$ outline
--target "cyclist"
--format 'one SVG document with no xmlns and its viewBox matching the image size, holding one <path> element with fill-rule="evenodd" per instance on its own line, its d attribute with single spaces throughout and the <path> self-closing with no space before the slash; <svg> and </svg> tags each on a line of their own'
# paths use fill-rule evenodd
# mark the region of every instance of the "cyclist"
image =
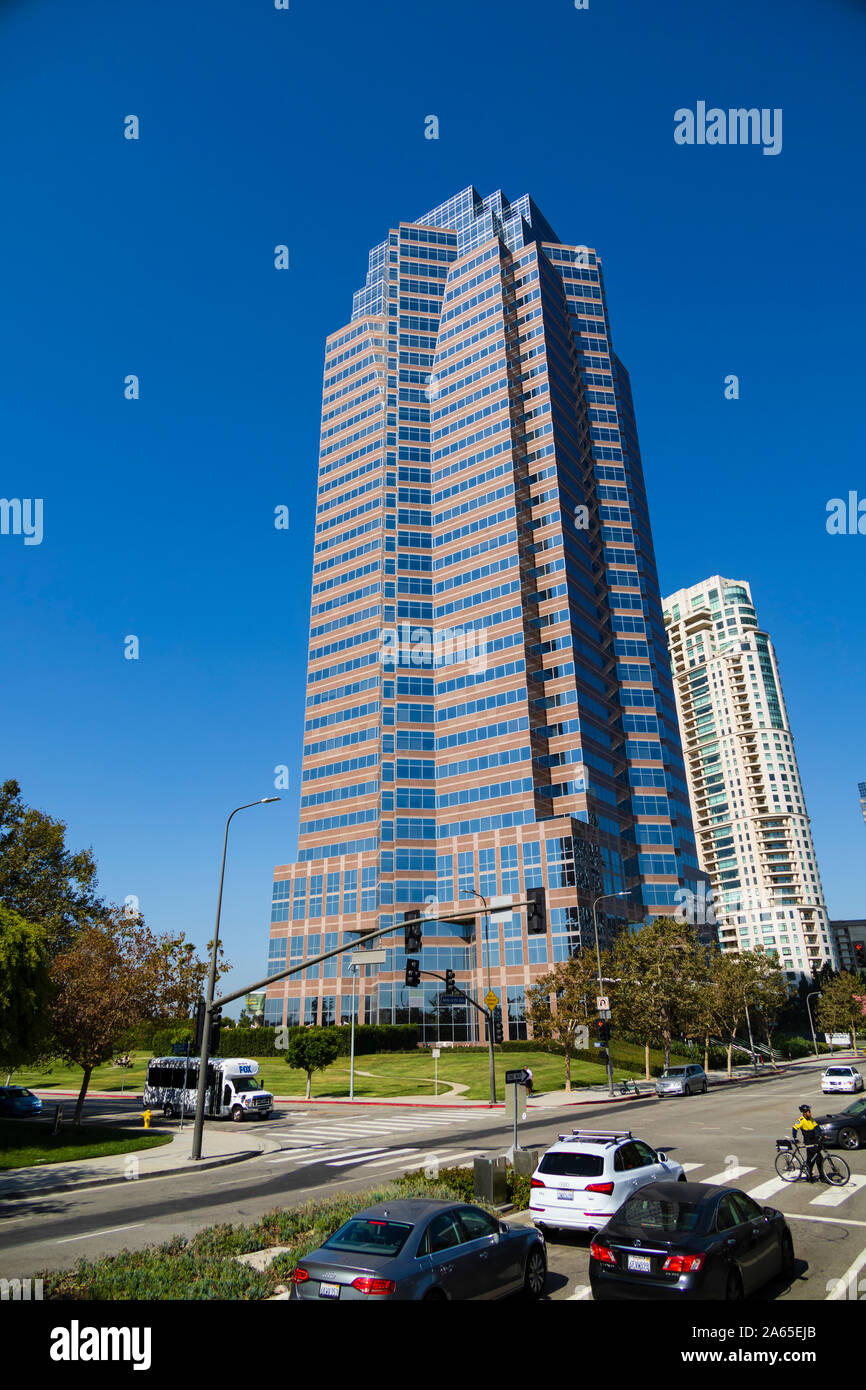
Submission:
<svg viewBox="0 0 866 1390">
<path fill-rule="evenodd" d="M 820 1179 L 825 1180 L 822 1149 L 823 1141 L 822 1131 L 812 1116 L 811 1107 L 803 1103 L 799 1108 L 801 1119 L 792 1127 L 792 1135 L 796 1141 L 798 1130 L 802 1135 L 806 1150 L 807 1168 L 807 1181 L 812 1183 L 817 1180 L 813 1175 L 814 1168 L 817 1162 Z"/>
</svg>

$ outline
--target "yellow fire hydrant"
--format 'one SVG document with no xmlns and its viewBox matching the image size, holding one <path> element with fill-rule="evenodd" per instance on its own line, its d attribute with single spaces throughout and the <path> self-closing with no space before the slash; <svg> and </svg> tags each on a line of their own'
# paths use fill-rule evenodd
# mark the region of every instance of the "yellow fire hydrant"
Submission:
<svg viewBox="0 0 866 1390">
<path fill-rule="evenodd" d="M 151 1109 L 145 1109 L 143 1112 L 143 1121 L 145 1129 L 149 1129 L 152 1115 Z"/>
</svg>

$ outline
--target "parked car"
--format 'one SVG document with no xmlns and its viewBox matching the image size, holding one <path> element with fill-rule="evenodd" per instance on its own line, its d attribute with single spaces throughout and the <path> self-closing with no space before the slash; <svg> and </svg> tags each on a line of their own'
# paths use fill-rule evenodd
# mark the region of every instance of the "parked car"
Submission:
<svg viewBox="0 0 866 1390">
<path fill-rule="evenodd" d="M 11 1118 L 25 1118 L 40 1114 L 42 1108 L 42 1100 L 29 1089 L 17 1086 L 5 1086 L 0 1088 L 0 1117 Z"/>
<path fill-rule="evenodd" d="M 795 1260 L 792 1236 L 782 1213 L 770 1207 L 762 1207 L 738 1189 L 705 1184 L 660 1182 L 643 1187 L 628 1200 L 592 1242 L 589 1275 L 594 1300 L 632 1299 L 741 1300 L 779 1276 L 789 1280 L 794 1276 Z"/>
<path fill-rule="evenodd" d="M 707 1093 L 707 1077 L 702 1065 L 691 1065 L 665 1068 L 656 1081 L 656 1092 L 658 1096 L 678 1094 L 687 1095 L 697 1093 Z"/>
<path fill-rule="evenodd" d="M 850 1065 L 834 1065 L 827 1068 L 822 1075 L 821 1086 L 823 1093 L 831 1093 L 836 1091 L 849 1092 L 858 1092 L 864 1089 L 864 1082 L 862 1076 L 856 1068 Z"/>
<path fill-rule="evenodd" d="M 837 1144 L 844 1149 L 853 1150 L 866 1146 L 866 1097 L 855 1101 L 842 1112 L 825 1115 L 816 1119 L 828 1144 Z"/>
<path fill-rule="evenodd" d="M 513 1227 L 471 1204 L 419 1199 L 406 1199 L 377 1204 L 350 1218 L 316 1250 L 302 1259 L 292 1273 L 292 1299 L 353 1301 L 382 1297 L 399 1300 L 492 1300 L 523 1290 L 531 1300 L 542 1297 L 547 1271 L 545 1243 L 540 1233 L 530 1227 Z"/>
<path fill-rule="evenodd" d="M 531 1178 L 530 1213 L 536 1227 L 546 1232 L 561 1228 L 575 1230 L 594 1231 L 606 1223 L 628 1197 L 643 1185 L 661 1180 L 685 1181 L 685 1173 L 681 1166 L 627 1131 L 576 1129 L 570 1134 L 563 1134 L 544 1154 Z"/>
</svg>

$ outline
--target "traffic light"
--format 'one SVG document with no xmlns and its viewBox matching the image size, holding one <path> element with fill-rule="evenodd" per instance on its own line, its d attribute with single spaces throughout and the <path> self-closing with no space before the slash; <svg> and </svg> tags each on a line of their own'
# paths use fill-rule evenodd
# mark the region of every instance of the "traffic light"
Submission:
<svg viewBox="0 0 866 1390">
<path fill-rule="evenodd" d="M 604 1019 L 599 1018 L 596 1022 L 597 1026 L 597 1040 L 604 1045 L 609 1043 L 611 1035 L 611 1026 L 609 1021 Z"/>
<path fill-rule="evenodd" d="M 545 889 L 541 886 L 527 889 L 528 906 L 527 911 L 527 929 L 529 934 L 545 934 L 547 930 Z"/>
<path fill-rule="evenodd" d="M 454 991 L 455 987 L 455 974 L 454 970 L 448 969 L 445 972 L 445 992 L 450 993 Z"/>
<path fill-rule="evenodd" d="M 220 1039 L 222 1008 L 218 1006 L 211 1009 L 211 1022 L 209 1042 L 209 1056 L 214 1057 L 217 1055 Z"/>
<path fill-rule="evenodd" d="M 407 959 L 405 973 L 405 985 L 408 987 L 417 987 L 420 983 L 420 961 L 416 959 Z"/>
<path fill-rule="evenodd" d="M 195 1029 L 193 1050 L 195 1054 L 200 1054 L 203 1040 L 206 1007 L 204 999 L 199 999 L 197 1002 L 195 1020 Z"/>
<path fill-rule="evenodd" d="M 422 950 L 422 935 L 420 922 L 416 921 L 415 922 L 407 923 L 405 927 L 405 953 L 407 957 L 417 955 Z"/>
<path fill-rule="evenodd" d="M 493 1012 L 494 1041 L 497 1045 L 503 1042 L 503 1024 L 501 1007 L 497 1006 Z"/>
<path fill-rule="evenodd" d="M 855 942 L 854 947 L 855 967 L 858 971 L 862 970 L 866 970 L 866 947 L 863 942 Z"/>
</svg>

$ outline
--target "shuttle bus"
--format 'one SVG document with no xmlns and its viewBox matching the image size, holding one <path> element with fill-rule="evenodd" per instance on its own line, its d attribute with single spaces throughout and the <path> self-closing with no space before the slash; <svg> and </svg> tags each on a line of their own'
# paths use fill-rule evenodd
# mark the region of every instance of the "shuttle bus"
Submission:
<svg viewBox="0 0 866 1390">
<path fill-rule="evenodd" d="M 213 1058 L 208 1061 L 205 1109 L 206 1116 L 242 1120 L 248 1116 L 267 1118 L 272 1114 L 274 1100 L 272 1093 L 264 1090 L 256 1079 L 259 1069 L 258 1061 L 242 1058 Z M 161 1110 L 167 1119 L 195 1113 L 199 1065 L 198 1057 L 171 1056 L 151 1059 L 148 1064 L 144 1092 L 145 1107 Z"/>
</svg>

